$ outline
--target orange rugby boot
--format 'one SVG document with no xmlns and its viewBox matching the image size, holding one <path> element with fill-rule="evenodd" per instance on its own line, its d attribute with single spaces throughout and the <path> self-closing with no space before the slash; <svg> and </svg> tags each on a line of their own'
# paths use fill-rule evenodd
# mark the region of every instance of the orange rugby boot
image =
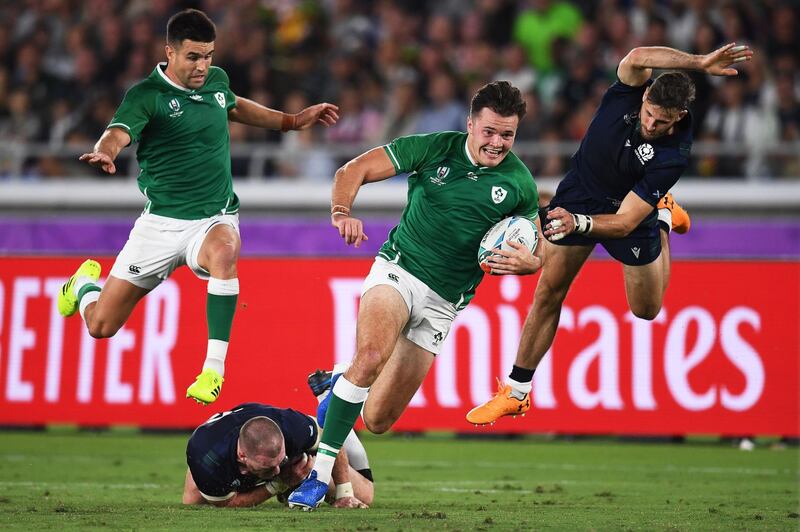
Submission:
<svg viewBox="0 0 800 532">
<path fill-rule="evenodd" d="M 691 220 L 687 211 L 675 202 L 674 198 L 669 191 L 665 196 L 663 196 L 657 205 L 657 209 L 668 209 L 672 214 L 672 230 L 679 234 L 684 234 L 689 231 L 691 224 Z"/>
<path fill-rule="evenodd" d="M 497 393 L 488 401 L 474 408 L 466 414 L 467 422 L 477 425 L 493 424 L 501 417 L 509 415 L 515 417 L 518 415 L 523 415 L 530 409 L 530 394 L 526 394 L 524 398 L 520 400 L 511 395 L 512 387 L 497 378 L 498 388 Z"/>
</svg>

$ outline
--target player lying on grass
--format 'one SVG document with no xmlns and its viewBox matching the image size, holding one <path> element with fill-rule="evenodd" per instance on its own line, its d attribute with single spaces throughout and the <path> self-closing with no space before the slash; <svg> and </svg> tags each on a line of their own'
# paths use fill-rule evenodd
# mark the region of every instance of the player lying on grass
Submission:
<svg viewBox="0 0 800 532">
<path fill-rule="evenodd" d="M 654 68 L 695 70 L 718 76 L 737 75 L 732 64 L 749 60 L 752 54 L 748 47 L 731 43 L 704 56 L 692 55 L 666 47 L 646 47 L 633 49 L 618 65 L 618 80 L 607 91 L 551 203 L 544 234 L 549 241 L 543 241 L 548 259 L 537 286 L 532 307 L 524 325 L 515 363 L 506 383 L 499 382 L 498 392 L 492 399 L 470 411 L 465 418 L 475 425 L 494 423 L 500 416 L 521 414 L 530 408 L 529 396 L 534 370 L 553 343 L 560 317 L 562 304 L 572 283 L 597 244 L 601 244 L 614 259 L 622 263 L 627 299 L 632 315 L 652 321 L 660 313 L 671 270 L 669 231 L 684 233 L 691 227 L 688 214 L 676 204 L 669 192 L 689 165 L 689 154 L 692 142 L 692 117 L 688 107 L 695 97 L 695 86 L 684 72 L 668 71 L 651 80 Z"/>
<path fill-rule="evenodd" d="M 409 172 L 408 202 L 398 226 L 393 228 L 378 255 L 364 284 L 357 320 L 356 351 L 351 367 L 338 377 L 328 398 L 319 406 L 328 410 L 324 420 L 319 409 L 317 414 L 324 427 L 317 460 L 310 478 L 289 496 L 289 506 L 313 509 L 324 499 L 335 458 L 360 414 L 370 432 L 385 433 L 401 415 L 426 376 L 458 313 L 468 305 L 484 275 L 476 259 L 481 239 L 493 225 L 512 214 L 530 219 L 540 232 L 537 189 L 530 171 L 511 151 L 520 119 L 525 115 L 525 103 L 518 89 L 503 80 L 485 85 L 474 95 L 466 122 L 467 132 L 447 132 L 403 137 L 356 157 L 337 171 L 332 194 L 332 224 L 346 243 L 358 245 L 366 238 L 361 220 L 351 215 L 351 209 L 360 186 Z M 541 249 L 533 253 L 522 244 L 512 243 L 514 249 L 490 260 L 492 274 L 534 274 L 542 265 Z"/>
<path fill-rule="evenodd" d="M 320 430 L 314 418 L 291 409 L 283 409 L 256 403 L 245 403 L 225 412 L 216 414 L 194 431 L 187 445 L 187 470 L 182 501 L 186 505 L 207 504 L 223 507 L 247 507 L 257 505 L 274 496 L 283 502 L 287 494 L 304 480 L 312 470 L 319 440 Z M 367 508 L 373 499 L 374 489 L 366 451 L 355 433 L 351 431 L 333 468 L 329 501 L 336 508 Z"/>
</svg>

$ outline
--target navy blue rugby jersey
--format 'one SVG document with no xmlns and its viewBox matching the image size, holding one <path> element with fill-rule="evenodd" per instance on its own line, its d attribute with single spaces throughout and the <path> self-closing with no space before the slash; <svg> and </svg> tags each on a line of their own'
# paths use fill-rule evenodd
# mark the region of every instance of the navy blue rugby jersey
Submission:
<svg viewBox="0 0 800 532">
<path fill-rule="evenodd" d="M 196 429 L 190 438 L 187 447 L 187 462 L 193 478 L 200 492 L 211 500 L 223 500 L 233 492 L 247 492 L 264 483 L 264 480 L 252 475 L 244 475 L 240 473 L 237 457 L 237 446 L 240 427 L 252 417 L 264 416 L 274 420 L 283 433 L 286 453 L 290 463 L 296 461 L 305 453 L 316 450 L 318 435 L 318 426 L 313 418 L 292 409 L 283 409 L 257 403 L 244 403 L 228 411 L 216 414 Z"/>
<path fill-rule="evenodd" d="M 631 87 L 617 80 L 605 93 L 578 150 L 571 159 L 571 167 L 564 179 L 577 179 L 591 196 L 618 205 L 627 194 L 632 190 L 644 200 L 654 206 L 674 185 L 688 166 L 692 137 L 691 112 L 676 124 L 673 133 L 653 140 L 646 140 L 641 137 L 639 115 L 643 95 L 652 80 L 639 87 Z"/>
</svg>

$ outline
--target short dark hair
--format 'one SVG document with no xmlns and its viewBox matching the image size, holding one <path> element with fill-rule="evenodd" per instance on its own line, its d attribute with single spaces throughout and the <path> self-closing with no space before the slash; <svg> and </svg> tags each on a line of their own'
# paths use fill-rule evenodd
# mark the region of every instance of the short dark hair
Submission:
<svg viewBox="0 0 800 532">
<path fill-rule="evenodd" d="M 204 12 L 194 9 L 186 9 L 175 14 L 168 20 L 167 27 L 167 42 L 173 46 L 178 46 L 185 40 L 207 43 L 215 41 L 216 35 L 215 25 L 211 20 Z"/>
<path fill-rule="evenodd" d="M 647 100 L 652 103 L 666 109 L 672 109 L 685 110 L 695 98 L 696 91 L 694 83 L 686 73 L 677 71 L 670 71 L 663 73 L 656 78 L 649 89 Z"/>
<path fill-rule="evenodd" d="M 241 426 L 239 434 L 239 441 L 243 450 L 252 457 L 259 456 L 268 456 L 273 457 L 278 455 L 284 440 L 282 432 L 275 421 L 265 416 L 257 416 L 248 420 Z"/>
<path fill-rule="evenodd" d="M 470 113 L 471 117 L 477 115 L 483 108 L 487 108 L 504 117 L 515 115 L 521 120 L 526 115 L 526 103 L 519 89 L 515 87 L 507 81 L 495 81 L 487 84 L 480 88 L 471 100 Z"/>
</svg>

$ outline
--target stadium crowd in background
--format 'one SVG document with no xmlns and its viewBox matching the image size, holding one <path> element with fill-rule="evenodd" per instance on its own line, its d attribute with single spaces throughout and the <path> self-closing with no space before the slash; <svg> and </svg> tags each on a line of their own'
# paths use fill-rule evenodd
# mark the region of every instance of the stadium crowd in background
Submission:
<svg viewBox="0 0 800 532">
<path fill-rule="evenodd" d="M 800 175 L 800 159 L 791 153 L 778 156 L 763 152 L 780 141 L 800 141 L 800 22 L 796 6 L 789 1 L 701 0 L 604 0 L 600 1 L 522 0 L 425 1 L 421 0 L 242 0 L 233 8 L 222 0 L 187 1 L 173 0 L 28 0 L 0 5 L 0 141 L 39 142 L 55 147 L 88 145 L 101 134 L 126 90 L 164 60 L 163 28 L 169 15 L 187 6 L 205 10 L 218 26 L 214 63 L 228 71 L 233 91 L 268 106 L 296 112 L 314 101 L 333 101 L 341 106 L 341 122 L 327 130 L 309 130 L 283 135 L 230 123 L 232 142 L 276 143 L 281 154 L 263 166 L 263 175 L 328 180 L 345 159 L 318 148 L 344 142 L 365 146 L 383 143 L 402 135 L 448 129 L 463 130 L 466 97 L 488 81 L 505 78 L 524 92 L 529 111 L 519 128 L 517 141 L 580 141 L 605 89 L 614 81 L 616 66 L 627 51 L 637 46 L 665 45 L 703 54 L 726 42 L 746 43 L 757 52 L 738 77 L 713 79 L 696 74 L 697 100 L 693 108 L 696 140 L 749 148 L 695 154 L 688 175 L 776 177 Z M 29 158 L 23 170 L 30 179 L 87 173 L 76 161 L 44 155 Z M 569 156 L 548 154 L 525 159 L 534 176 L 559 176 L 565 172 Z M 249 159 L 233 156 L 233 175 L 245 175 L 251 170 Z M 0 159 L 0 176 L 9 177 L 9 163 Z"/>
</svg>

